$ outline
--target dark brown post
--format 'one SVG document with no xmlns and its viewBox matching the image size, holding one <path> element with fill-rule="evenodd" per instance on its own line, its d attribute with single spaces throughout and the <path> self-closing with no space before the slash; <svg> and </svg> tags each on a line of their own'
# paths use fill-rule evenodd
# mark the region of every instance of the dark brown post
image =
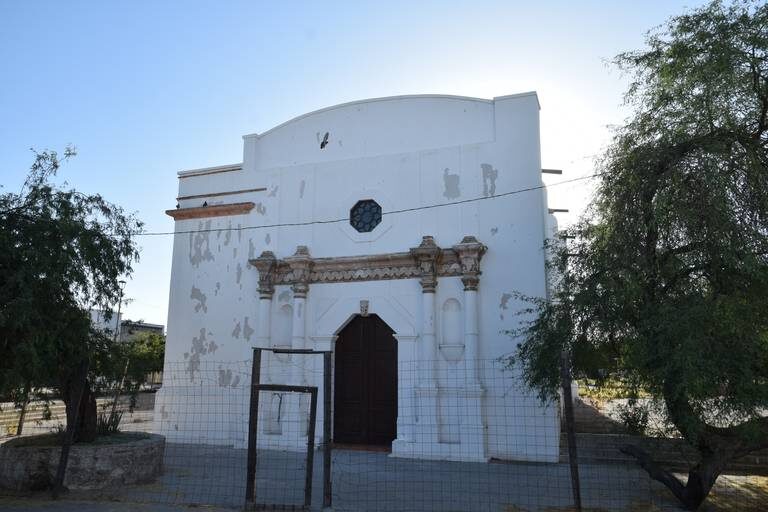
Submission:
<svg viewBox="0 0 768 512">
<path fill-rule="evenodd" d="M 79 367 L 76 381 L 79 382 L 80 387 L 75 394 L 75 402 L 70 409 L 74 412 L 67 417 L 67 426 L 60 454 L 60 459 L 52 490 L 52 497 L 56 499 L 64 488 L 63 484 L 71 445 L 74 439 L 75 433 L 80 411 L 80 404 L 86 387 L 89 365 L 89 359 L 84 359 Z"/>
<path fill-rule="evenodd" d="M 323 490 L 323 508 L 331 507 L 332 501 L 331 472 L 331 406 L 331 351 L 323 353 L 324 367 L 324 428 L 323 437 L 324 449 L 323 472 L 324 487 Z"/>
<path fill-rule="evenodd" d="M 313 387 L 310 391 L 311 397 L 308 435 L 307 452 L 307 467 L 305 475 L 305 486 L 304 505 L 308 511 L 311 506 L 312 483 L 314 459 L 314 442 L 317 406 L 317 388 Z"/>
<path fill-rule="evenodd" d="M 580 491 L 580 483 L 577 452 L 573 406 L 573 400 L 571 386 L 570 357 L 566 349 L 561 354 L 561 381 L 568 447 L 572 489 L 575 511 L 581 512 L 582 510 Z"/>
<path fill-rule="evenodd" d="M 261 348 L 254 346 L 253 353 L 249 415 L 248 434 L 247 475 L 246 490 L 246 504 L 255 502 L 255 489 L 257 454 L 258 409 L 259 392 L 261 360 Z"/>
</svg>

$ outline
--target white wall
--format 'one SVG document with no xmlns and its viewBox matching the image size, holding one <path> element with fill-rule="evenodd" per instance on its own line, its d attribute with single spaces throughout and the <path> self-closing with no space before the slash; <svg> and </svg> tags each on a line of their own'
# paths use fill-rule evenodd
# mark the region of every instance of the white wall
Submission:
<svg viewBox="0 0 768 512">
<path fill-rule="evenodd" d="M 175 235 L 166 354 L 166 372 L 179 376 L 177 384 L 211 384 L 209 392 L 236 407 L 248 398 L 242 389 L 244 377 L 235 387 L 215 362 L 249 360 L 257 328 L 257 272 L 246 261 L 269 249 L 281 258 L 294 254 L 297 245 L 307 245 L 313 257 L 358 255 L 405 251 L 419 244 L 423 235 L 432 235 L 440 246 L 449 247 L 471 234 L 487 245 L 479 289 L 480 332 L 479 357 L 490 360 L 514 351 L 515 343 L 504 331 L 514 328 L 520 319 L 514 313 L 521 306 L 512 297 L 513 292 L 542 297 L 546 294 L 543 247 L 546 213 L 545 194 L 535 191 L 493 198 L 510 191 L 540 186 L 539 107 L 535 93 L 484 100 L 439 96 L 394 97 L 346 104 L 301 116 L 260 135 L 245 135 L 242 170 L 181 178 L 179 196 L 266 187 L 266 191 L 207 199 L 208 204 L 253 201 L 257 206 L 247 215 L 175 222 L 177 232 L 204 229 L 212 232 Z M 371 300 L 371 312 L 388 311 L 381 315 L 394 329 L 419 334 L 422 290 L 416 280 L 311 285 L 307 305 L 307 343 L 334 335 L 363 298 Z M 558 430 L 556 410 L 542 407 L 523 389 L 504 395 L 489 392 L 484 404 L 488 425 L 488 456 L 540 460 L 556 460 Z M 350 208 L 360 199 L 376 199 L 385 212 L 482 197 L 490 199 L 386 216 L 372 234 L 359 234 L 347 223 Z M 444 278 L 436 289 L 438 340 L 440 344 L 443 306 L 450 298 L 463 307 L 463 291 L 459 278 Z M 273 303 L 272 336 L 280 336 L 278 310 L 292 300 L 289 287 L 277 287 Z M 228 231 L 215 230 L 341 219 L 338 223 Z M 177 411 L 175 419 L 166 413 L 165 421 L 185 432 L 182 421 L 194 417 Z M 506 379 L 495 374 L 483 376 L 489 391 Z M 450 374 L 450 363 L 441 360 L 438 370 L 441 380 Z M 181 200 L 181 208 L 200 206 L 205 199 Z M 223 441 L 243 431 L 237 426 L 235 432 L 219 429 Z M 329 144 L 322 150 L 319 144 L 327 131 Z M 497 419 L 516 411 L 517 418 Z"/>
</svg>

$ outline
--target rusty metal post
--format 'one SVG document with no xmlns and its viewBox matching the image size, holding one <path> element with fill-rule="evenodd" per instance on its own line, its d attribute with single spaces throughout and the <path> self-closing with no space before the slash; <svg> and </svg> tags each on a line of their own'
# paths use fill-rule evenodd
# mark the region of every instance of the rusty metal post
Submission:
<svg viewBox="0 0 768 512">
<path fill-rule="evenodd" d="M 331 351 L 323 353 L 324 367 L 324 424 L 323 439 L 324 449 L 323 472 L 323 507 L 328 508 L 332 506 L 331 467 L 332 448 L 331 443 L 331 402 L 332 385 L 331 364 Z"/>
<path fill-rule="evenodd" d="M 52 492 L 52 498 L 56 500 L 64 488 L 63 484 L 71 445 L 73 442 L 79 417 L 81 401 L 86 387 L 89 365 L 89 360 L 85 359 L 81 364 L 78 370 L 77 381 L 80 387 L 76 394 L 75 402 L 72 407 L 73 415 L 67 417 L 67 426 L 61 450 L 59 463 L 53 485 Z"/>
<path fill-rule="evenodd" d="M 574 420 L 573 401 L 571 386 L 570 357 L 566 349 L 561 354 L 561 380 L 563 403 L 565 418 L 572 489 L 575 511 L 582 512 L 578 460 Z"/>
<path fill-rule="evenodd" d="M 309 427 L 308 431 L 307 456 L 307 467 L 305 475 L 305 482 L 304 505 L 308 511 L 311 506 L 312 485 L 314 461 L 315 431 L 317 407 L 317 388 L 313 387 L 310 391 L 311 397 Z"/>
<path fill-rule="evenodd" d="M 246 486 L 246 505 L 255 501 L 256 466 L 257 458 L 258 407 L 259 393 L 258 387 L 260 383 L 261 353 L 262 349 L 254 346 L 253 353 L 252 370 L 250 392 L 249 422 L 248 427 L 247 479 Z"/>
</svg>

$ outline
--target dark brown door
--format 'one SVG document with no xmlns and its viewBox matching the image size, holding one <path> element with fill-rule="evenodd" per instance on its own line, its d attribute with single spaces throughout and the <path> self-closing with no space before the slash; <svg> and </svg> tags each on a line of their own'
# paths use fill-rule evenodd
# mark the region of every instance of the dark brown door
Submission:
<svg viewBox="0 0 768 512">
<path fill-rule="evenodd" d="M 375 314 L 367 317 L 357 316 L 341 331 L 337 340 L 335 354 L 334 405 L 334 442 L 347 443 L 377 445 L 390 445 L 396 436 L 397 392 L 397 348 L 392 329 Z"/>
</svg>

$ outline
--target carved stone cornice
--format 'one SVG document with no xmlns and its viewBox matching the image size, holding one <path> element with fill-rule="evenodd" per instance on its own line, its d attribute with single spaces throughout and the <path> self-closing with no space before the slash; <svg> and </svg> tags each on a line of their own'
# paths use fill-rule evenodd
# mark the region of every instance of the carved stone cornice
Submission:
<svg viewBox="0 0 768 512">
<path fill-rule="evenodd" d="M 310 275 L 315 261 L 312 259 L 306 246 L 298 246 L 294 255 L 285 259 L 290 271 L 290 282 L 294 294 L 294 298 L 305 298 L 308 292 L 310 282 Z"/>
<path fill-rule="evenodd" d="M 453 250 L 458 256 L 461 267 L 461 279 L 465 290 L 476 291 L 479 285 L 480 267 L 480 260 L 488 248 L 482 244 L 473 236 L 465 236 L 460 243 L 453 246 Z"/>
<path fill-rule="evenodd" d="M 418 247 L 410 249 L 410 253 L 416 261 L 418 267 L 423 293 L 434 293 L 437 285 L 438 265 L 440 262 L 440 258 L 442 251 L 436 244 L 432 236 L 424 236 L 421 243 Z"/>
<path fill-rule="evenodd" d="M 271 299 L 274 292 L 274 285 L 275 269 L 277 265 L 277 260 L 273 252 L 269 251 L 265 251 L 257 258 L 249 260 L 251 264 L 256 267 L 259 273 L 259 286 L 258 290 L 261 299 Z"/>
<path fill-rule="evenodd" d="M 452 248 L 442 249 L 436 245 L 432 238 L 431 242 L 423 243 L 412 251 L 370 255 L 312 258 L 305 246 L 293 256 L 276 260 L 272 273 L 272 285 L 290 285 L 302 290 L 304 284 L 356 282 L 365 281 L 407 279 L 421 279 L 423 284 L 426 270 L 427 280 L 442 277 L 463 277 L 462 265 L 458 253 Z M 426 262 L 425 266 L 420 265 L 418 257 L 424 258 Z M 258 258 L 249 260 L 252 265 L 257 266 Z"/>
</svg>

